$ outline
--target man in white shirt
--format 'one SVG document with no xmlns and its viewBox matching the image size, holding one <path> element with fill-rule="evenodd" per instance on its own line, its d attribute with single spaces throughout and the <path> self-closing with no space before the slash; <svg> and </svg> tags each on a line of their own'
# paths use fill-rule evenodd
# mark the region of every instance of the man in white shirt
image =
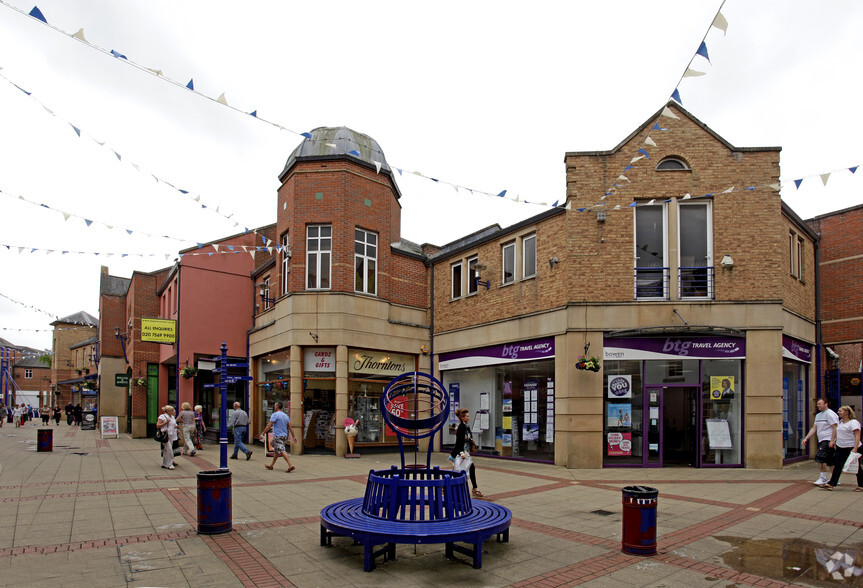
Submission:
<svg viewBox="0 0 863 588">
<path fill-rule="evenodd" d="M 838 415 L 830 409 L 828 401 L 824 398 L 819 398 L 816 403 L 819 412 L 812 427 L 806 436 L 800 443 L 804 449 L 808 440 L 813 434 L 817 434 L 818 445 L 815 457 L 820 469 L 820 477 L 813 483 L 818 486 L 822 486 L 827 483 L 828 479 L 827 471 L 828 465 L 833 463 L 836 443 L 837 428 L 839 421 Z"/>
</svg>

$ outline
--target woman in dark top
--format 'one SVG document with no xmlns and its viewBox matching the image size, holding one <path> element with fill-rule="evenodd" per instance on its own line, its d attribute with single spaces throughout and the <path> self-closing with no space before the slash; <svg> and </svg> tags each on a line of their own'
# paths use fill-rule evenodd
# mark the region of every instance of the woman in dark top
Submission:
<svg viewBox="0 0 863 588">
<path fill-rule="evenodd" d="M 55 425 L 59 425 L 60 420 L 61 416 L 61 409 L 59 406 L 55 406 L 53 410 L 53 417 L 55 421 Z"/>
<path fill-rule="evenodd" d="M 450 455 L 450 461 L 454 461 L 456 457 L 460 454 L 464 457 L 470 454 L 473 445 L 472 435 L 468 423 L 470 419 L 470 413 L 468 409 L 460 409 L 455 412 L 456 417 L 460 420 L 456 433 L 456 440 Z M 483 497 L 483 494 L 477 487 L 475 467 L 472 462 L 468 471 L 471 482 L 473 495 L 477 497 Z"/>
<path fill-rule="evenodd" d="M 74 406 L 73 412 L 75 425 L 81 426 L 83 417 L 83 409 L 80 403 Z"/>
</svg>

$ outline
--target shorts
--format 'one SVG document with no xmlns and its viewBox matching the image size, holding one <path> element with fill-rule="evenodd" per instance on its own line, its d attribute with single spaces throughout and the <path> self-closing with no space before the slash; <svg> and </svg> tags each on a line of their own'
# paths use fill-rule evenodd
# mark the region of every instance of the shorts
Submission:
<svg viewBox="0 0 863 588">
<path fill-rule="evenodd" d="M 822 441 L 818 443 L 818 447 L 815 456 L 816 463 L 832 464 L 834 460 L 835 448 L 830 448 L 830 441 Z"/>
<path fill-rule="evenodd" d="M 275 435 L 272 439 L 272 443 L 273 451 L 275 455 L 279 455 L 286 452 L 286 448 L 285 441 L 288 437 L 275 437 Z"/>
</svg>

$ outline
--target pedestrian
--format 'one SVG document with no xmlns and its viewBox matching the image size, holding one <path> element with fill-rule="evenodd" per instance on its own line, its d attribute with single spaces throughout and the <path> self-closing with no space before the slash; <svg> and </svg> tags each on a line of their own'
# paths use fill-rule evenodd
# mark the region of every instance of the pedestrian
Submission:
<svg viewBox="0 0 863 588">
<path fill-rule="evenodd" d="M 5 404 L 1 400 L 0 403 L 0 428 L 2 428 L 4 423 L 6 420 L 8 412 L 8 410 Z"/>
<path fill-rule="evenodd" d="M 820 477 L 813 483 L 818 486 L 822 486 L 828 482 L 828 466 L 833 464 L 835 451 L 836 431 L 839 421 L 838 414 L 829 408 L 829 401 L 825 398 L 819 398 L 816 403 L 819 412 L 816 416 L 814 424 L 806 436 L 801 442 L 801 446 L 805 449 L 808 439 L 815 434 L 817 442 L 817 449 L 814 460 L 819 464 Z"/>
<path fill-rule="evenodd" d="M 229 429 L 233 427 L 234 443 L 234 449 L 230 459 L 238 459 L 238 451 L 242 451 L 245 454 L 247 462 L 252 456 L 252 451 L 247 448 L 243 442 L 243 437 L 248 429 L 249 421 L 248 414 L 242 409 L 240 402 L 234 402 L 233 407 L 233 411 L 229 419 L 228 424 Z"/>
<path fill-rule="evenodd" d="M 175 419 L 173 406 L 167 405 L 162 408 L 163 413 L 159 417 L 156 424 L 161 431 L 167 434 L 167 440 L 161 443 L 162 453 L 162 463 L 161 467 L 167 469 L 175 469 L 173 461 L 174 455 L 173 442 L 177 440 L 177 423 Z"/>
<path fill-rule="evenodd" d="M 72 426 L 74 418 L 74 404 L 70 401 L 65 407 L 65 414 L 67 418 L 67 425 Z"/>
<path fill-rule="evenodd" d="M 80 402 L 75 405 L 73 409 L 74 421 L 76 425 L 80 427 L 82 423 L 83 417 L 83 409 Z"/>
<path fill-rule="evenodd" d="M 458 427 L 456 431 L 456 441 L 451 451 L 449 460 L 454 463 L 457 455 L 465 459 L 476 450 L 476 446 L 472 438 L 472 434 L 468 425 L 470 418 L 470 410 L 463 408 L 456 411 L 455 414 L 459 421 Z M 472 461 L 468 471 L 471 483 L 473 495 L 477 497 L 484 497 L 483 493 L 477 487 L 475 467 Z"/>
<path fill-rule="evenodd" d="M 61 408 L 59 406 L 55 406 L 53 409 L 53 417 L 55 421 L 55 426 L 59 426 L 59 424 L 62 414 Z"/>
<path fill-rule="evenodd" d="M 182 428 L 183 438 L 182 455 L 187 453 L 193 457 L 196 453 L 193 437 L 196 427 L 196 418 L 191 406 L 188 402 L 183 402 L 181 406 L 182 409 L 178 416 L 179 424 Z"/>
<path fill-rule="evenodd" d="M 295 444 L 297 440 L 290 428 L 290 420 L 287 414 L 283 412 L 284 403 L 281 401 L 276 401 L 274 405 L 274 411 L 267 426 L 261 434 L 260 439 L 266 444 L 266 435 L 272 428 L 273 434 L 273 449 L 274 455 L 273 460 L 270 465 L 265 465 L 265 469 L 272 470 L 279 457 L 284 457 L 289 467 L 286 471 L 289 473 L 295 469 L 290 460 L 286 449 L 285 442 L 290 436 Z"/>
<path fill-rule="evenodd" d="M 831 478 L 827 483 L 822 485 L 822 489 L 832 490 L 837 486 L 845 463 L 851 453 L 858 453 L 861 436 L 861 424 L 857 419 L 854 411 L 850 406 L 844 405 L 837 410 L 840 422 L 836 430 L 836 446 L 834 466 Z M 854 491 L 863 492 L 863 478 L 858 465 L 856 472 L 857 480 L 857 486 Z"/>
<path fill-rule="evenodd" d="M 204 435 L 206 432 L 206 426 L 204 422 L 203 407 L 197 404 L 194 408 L 196 419 L 196 427 L 195 446 L 197 450 L 201 450 L 203 447 Z"/>
<path fill-rule="evenodd" d="M 17 422 L 17 427 L 21 427 L 25 426 L 27 417 L 26 412 L 26 405 L 22 403 L 18 406 L 16 423 Z"/>
<path fill-rule="evenodd" d="M 14 411 L 15 405 L 13 404 L 7 407 L 7 414 L 6 416 L 7 422 L 11 424 L 14 423 Z"/>
<path fill-rule="evenodd" d="M 49 424 L 49 420 L 51 416 L 51 412 L 49 406 L 44 406 L 40 409 L 40 413 L 42 420 L 43 426 L 47 426 Z"/>
</svg>

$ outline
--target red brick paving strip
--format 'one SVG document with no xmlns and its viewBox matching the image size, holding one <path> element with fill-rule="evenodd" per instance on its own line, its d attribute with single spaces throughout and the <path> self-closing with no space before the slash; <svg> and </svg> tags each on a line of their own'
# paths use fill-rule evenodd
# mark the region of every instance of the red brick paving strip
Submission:
<svg viewBox="0 0 863 588">
<path fill-rule="evenodd" d="M 203 536 L 204 541 L 219 558 L 234 574 L 244 586 L 267 587 L 295 586 L 276 569 L 276 568 L 239 533 L 226 533 L 226 534 Z"/>
</svg>

